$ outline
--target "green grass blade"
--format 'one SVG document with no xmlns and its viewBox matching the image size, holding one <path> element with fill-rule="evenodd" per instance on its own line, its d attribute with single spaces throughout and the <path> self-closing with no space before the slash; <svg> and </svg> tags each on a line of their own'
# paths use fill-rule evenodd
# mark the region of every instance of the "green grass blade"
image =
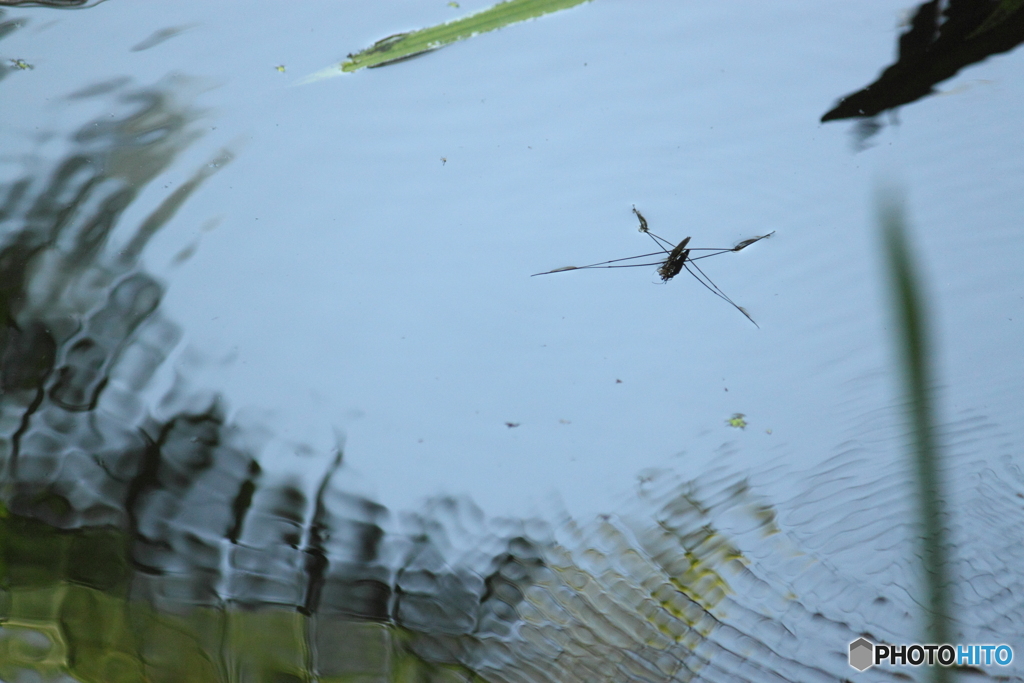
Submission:
<svg viewBox="0 0 1024 683">
<path fill-rule="evenodd" d="M 411 58 L 467 38 L 550 13 L 570 8 L 591 0 L 508 0 L 483 11 L 446 23 L 414 31 L 393 35 L 380 40 L 370 47 L 350 55 L 346 61 L 311 75 L 302 80 L 302 84 L 362 69 L 382 66 Z"/>
<path fill-rule="evenodd" d="M 913 469 L 917 487 L 918 528 L 921 535 L 921 554 L 925 588 L 926 628 L 925 643 L 945 644 L 950 642 L 947 560 L 946 518 L 944 507 L 941 460 L 935 438 L 935 424 L 931 396 L 932 385 L 927 317 L 919 279 L 911 259 L 902 206 L 894 197 L 888 197 L 879 202 L 879 215 L 888 269 L 890 289 L 904 391 L 913 442 Z M 950 680 L 950 669 L 935 665 L 931 671 L 931 681 L 942 682 Z"/>
</svg>

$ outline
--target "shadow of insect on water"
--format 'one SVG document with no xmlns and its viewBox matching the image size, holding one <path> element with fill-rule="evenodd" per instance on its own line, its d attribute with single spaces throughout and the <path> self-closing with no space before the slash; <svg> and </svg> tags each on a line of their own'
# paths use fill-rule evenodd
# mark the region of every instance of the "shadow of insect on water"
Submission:
<svg viewBox="0 0 1024 683">
<path fill-rule="evenodd" d="M 759 327 L 746 310 L 733 301 L 705 274 L 696 261 L 729 252 L 737 252 L 763 239 L 770 237 L 775 231 L 745 240 L 730 248 L 707 248 L 689 247 L 690 236 L 685 238 L 677 245 L 650 232 L 645 218 L 634 206 L 632 210 L 639 220 L 640 224 L 639 231 L 648 235 L 659 247 L 660 251 L 581 266 L 569 266 L 534 274 L 534 276 L 581 269 L 602 268 L 619 268 L 638 267 L 658 265 L 657 271 L 663 282 L 668 282 L 684 269 L 706 288 L 738 310 L 754 324 Z M 659 261 L 639 263 L 631 263 L 637 260 L 655 257 L 665 257 Z M 691 258 L 691 252 L 697 251 L 709 253 Z"/>
</svg>

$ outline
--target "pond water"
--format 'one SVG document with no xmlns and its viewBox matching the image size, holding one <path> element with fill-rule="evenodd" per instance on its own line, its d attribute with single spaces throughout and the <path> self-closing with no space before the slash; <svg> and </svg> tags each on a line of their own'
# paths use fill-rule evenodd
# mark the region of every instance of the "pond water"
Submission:
<svg viewBox="0 0 1024 683">
<path fill-rule="evenodd" d="M 859 635 L 900 643 L 920 640 L 913 490 L 877 209 L 881 194 L 902 196 L 933 333 L 936 401 L 952 519 L 957 642 L 1008 643 L 1024 657 L 1020 554 L 1024 397 L 1024 192 L 1022 53 L 1007 48 L 872 119 L 819 122 L 841 98 L 871 84 L 888 65 L 919 8 L 905 3 L 634 3 L 594 0 L 385 67 L 304 80 L 382 38 L 486 10 L 485 1 L 309 2 L 284 7 L 109 0 L 86 8 L 8 7 L 0 40 L 0 169 L 6 298 L 10 323 L 5 342 L 4 505 L 42 544 L 22 584 L 8 577 L 6 653 L 19 652 L 0 678 L 176 680 L 171 633 L 191 633 L 200 653 L 210 633 L 242 633 L 214 667 L 194 680 L 257 680 L 271 669 L 304 680 L 401 680 L 406 670 L 431 680 L 838 680 L 851 675 L 845 648 Z M 725 247 L 774 231 L 770 239 L 701 262 L 702 269 L 757 325 L 685 272 L 662 284 L 654 266 L 532 274 L 656 251 L 632 209 L 638 208 L 655 234 L 696 247 Z M 148 634 L 130 647 L 113 635 L 96 647 L 96 670 L 58 655 L 82 636 L 72 627 L 41 642 L 71 587 L 87 587 L 98 609 L 72 612 L 83 631 L 101 617 Z M 109 581 L 37 573 L 48 555 L 115 562 Z M 295 640 L 279 666 L 254 633 L 277 629 Z M 96 530 L 122 551 L 75 551 Z M 1018 664 L 974 672 L 1022 678 Z M 924 670 L 891 668 L 877 675 L 924 677 Z M 51 606 L 32 613 L 28 593 Z"/>
</svg>

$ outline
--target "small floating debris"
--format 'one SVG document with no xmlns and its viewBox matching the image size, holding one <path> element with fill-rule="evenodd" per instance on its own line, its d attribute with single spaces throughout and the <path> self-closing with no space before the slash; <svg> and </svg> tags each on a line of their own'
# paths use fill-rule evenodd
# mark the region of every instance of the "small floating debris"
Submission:
<svg viewBox="0 0 1024 683">
<path fill-rule="evenodd" d="M 731 427 L 741 429 L 745 429 L 748 423 L 745 419 L 745 415 L 741 413 L 735 413 L 730 419 L 726 420 L 726 424 Z"/>
</svg>

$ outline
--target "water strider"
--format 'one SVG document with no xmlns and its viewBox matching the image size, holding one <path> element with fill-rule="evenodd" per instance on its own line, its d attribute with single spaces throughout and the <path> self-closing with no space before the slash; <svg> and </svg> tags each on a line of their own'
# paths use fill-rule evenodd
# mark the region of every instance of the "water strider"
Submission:
<svg viewBox="0 0 1024 683">
<path fill-rule="evenodd" d="M 771 236 L 775 231 L 745 240 L 730 248 L 705 248 L 687 247 L 691 238 L 687 237 L 676 245 L 650 232 L 645 217 L 633 206 L 633 212 L 640 221 L 639 231 L 651 236 L 661 251 L 630 257 L 626 257 L 578 267 L 569 266 L 535 274 L 534 276 L 579 269 L 636 267 L 657 265 L 659 275 L 665 283 L 678 275 L 684 268 L 699 282 L 712 293 L 726 301 L 738 310 L 754 324 L 759 327 L 746 310 L 734 302 L 701 270 L 695 261 L 729 252 L 737 252 L 761 240 Z M 649 263 L 624 263 L 629 261 L 666 255 L 663 260 Z M 704 251 L 713 252 L 695 257 L 690 256 L 691 251 Z"/>
</svg>

